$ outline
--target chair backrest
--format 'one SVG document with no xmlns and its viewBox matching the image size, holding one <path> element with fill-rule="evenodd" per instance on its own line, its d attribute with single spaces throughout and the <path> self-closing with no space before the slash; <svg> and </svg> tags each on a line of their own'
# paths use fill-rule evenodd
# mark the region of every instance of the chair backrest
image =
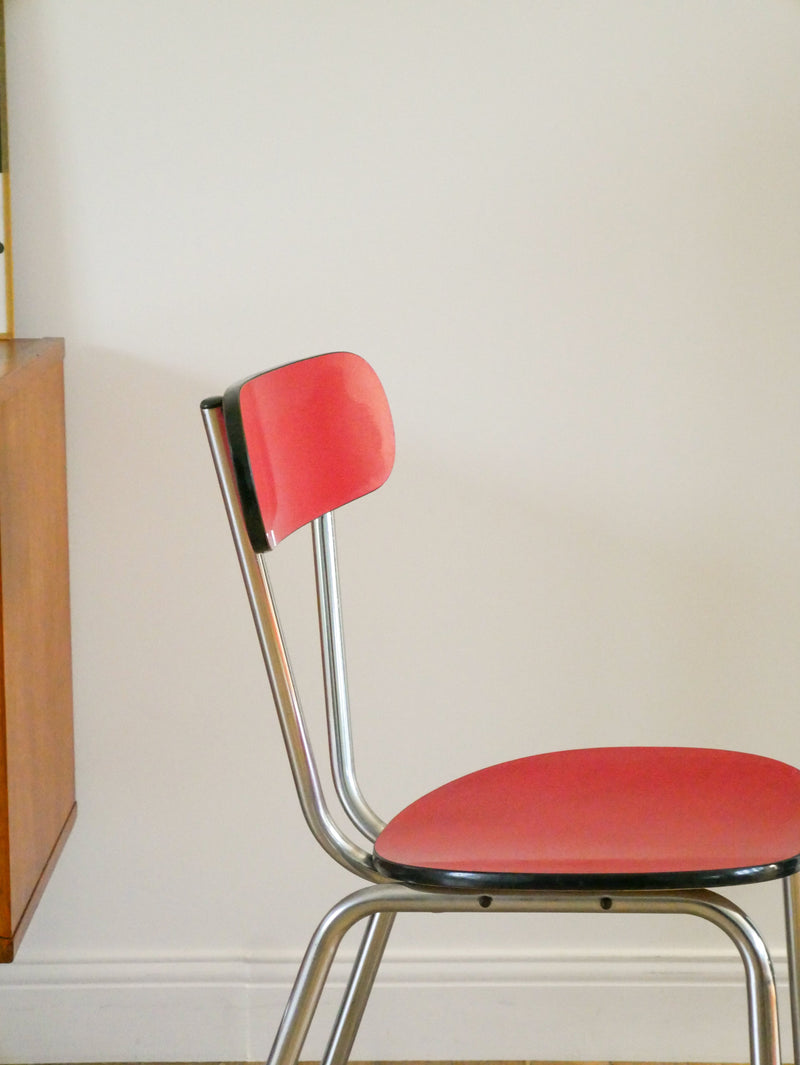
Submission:
<svg viewBox="0 0 800 1065">
<path fill-rule="evenodd" d="M 375 869 L 372 855 L 342 832 L 328 810 L 278 617 L 266 565 L 267 552 L 302 525 L 311 524 L 316 572 L 322 658 L 333 783 L 342 807 L 358 831 L 374 841 L 384 824 L 364 799 L 355 774 L 340 601 L 333 510 L 380 487 L 390 474 L 394 458 L 394 434 L 388 403 L 380 382 L 368 363 L 352 353 L 336 352 L 291 363 L 246 379 L 200 405 L 302 810 L 315 838 L 331 856 L 352 871 L 372 881 L 386 878 Z"/>
<path fill-rule="evenodd" d="M 394 432 L 388 403 L 378 377 L 366 361 L 350 352 L 335 352 L 291 363 L 255 376 L 228 388 L 223 397 L 223 415 L 246 525 L 253 548 L 259 553 L 269 549 L 302 525 L 380 487 L 388 477 L 394 461 Z"/>
</svg>

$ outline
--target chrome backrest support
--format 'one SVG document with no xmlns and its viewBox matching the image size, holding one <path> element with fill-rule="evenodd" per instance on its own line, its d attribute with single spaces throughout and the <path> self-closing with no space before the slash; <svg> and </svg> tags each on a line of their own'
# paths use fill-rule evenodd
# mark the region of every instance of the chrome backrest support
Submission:
<svg viewBox="0 0 800 1065">
<path fill-rule="evenodd" d="M 202 406 L 202 415 L 251 608 L 301 808 L 311 831 L 322 847 L 339 863 L 361 877 L 376 882 L 386 880 L 373 867 L 371 855 L 344 835 L 333 820 L 327 807 L 307 728 L 290 666 L 263 556 L 255 553 L 249 541 L 237 491 L 223 421 L 221 402 L 207 401 Z"/>
<path fill-rule="evenodd" d="M 333 513 L 327 513 L 312 523 L 321 643 L 332 773 L 335 789 L 343 808 L 354 824 L 366 837 L 374 841 L 385 826 L 364 798 L 356 777 L 353 747 L 338 572 L 334 518 Z"/>
</svg>

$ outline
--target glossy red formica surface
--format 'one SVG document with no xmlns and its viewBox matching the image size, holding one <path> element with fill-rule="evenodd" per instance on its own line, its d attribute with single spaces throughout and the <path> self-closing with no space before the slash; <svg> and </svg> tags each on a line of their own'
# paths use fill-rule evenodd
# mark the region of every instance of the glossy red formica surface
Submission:
<svg viewBox="0 0 800 1065">
<path fill-rule="evenodd" d="M 440 872 L 509 874 L 509 888 L 515 877 L 542 882 L 600 883 L 603 877 L 656 882 L 721 883 L 779 875 L 763 868 L 790 861 L 800 853 L 800 772 L 784 763 L 758 756 L 720 750 L 634 747 L 565 751 L 517 759 L 464 776 L 418 799 L 392 820 L 378 839 L 374 850 L 382 869 L 421 883 L 451 882 Z M 729 875 L 687 876 L 737 870 Z M 414 876 L 414 869 L 433 871 Z"/>
<path fill-rule="evenodd" d="M 387 399 L 377 376 L 366 361 L 350 352 L 335 352 L 291 363 L 252 378 L 235 387 L 235 394 L 226 393 L 224 404 L 234 462 L 241 468 L 242 457 L 234 452 L 242 443 L 237 427 L 243 432 L 252 484 L 268 544 L 253 544 L 259 550 L 274 546 L 293 531 L 317 517 L 378 488 L 390 474 L 395 454 L 394 433 Z M 248 486 L 240 483 L 244 507 L 248 506 Z"/>
</svg>

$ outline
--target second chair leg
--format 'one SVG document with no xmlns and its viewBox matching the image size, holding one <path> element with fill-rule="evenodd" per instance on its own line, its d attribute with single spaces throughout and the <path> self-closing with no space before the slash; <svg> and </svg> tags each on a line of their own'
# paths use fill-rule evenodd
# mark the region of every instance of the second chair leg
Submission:
<svg viewBox="0 0 800 1065">
<path fill-rule="evenodd" d="M 794 1058 L 795 1065 L 800 1065 L 800 873 L 796 873 L 783 880 L 785 911 L 790 1002 Z"/>
<path fill-rule="evenodd" d="M 377 918 L 385 908 L 381 903 L 387 888 L 374 887 L 364 888 L 341 900 L 326 915 L 317 928 L 307 948 L 267 1060 L 267 1065 L 296 1065 L 334 958 L 345 933 L 360 920 Z M 353 976 L 349 982 L 342 1011 L 347 1012 L 347 1001 L 354 998 L 364 1012 L 359 977 Z M 364 943 L 371 941 L 378 930 L 368 928 Z M 363 944 L 359 956 L 366 954 L 371 961 L 372 951 Z"/>
<path fill-rule="evenodd" d="M 367 927 L 354 963 L 336 1021 L 320 1065 L 345 1065 L 349 1058 L 385 949 L 396 915 L 392 913 L 377 913 L 368 919 Z"/>
</svg>

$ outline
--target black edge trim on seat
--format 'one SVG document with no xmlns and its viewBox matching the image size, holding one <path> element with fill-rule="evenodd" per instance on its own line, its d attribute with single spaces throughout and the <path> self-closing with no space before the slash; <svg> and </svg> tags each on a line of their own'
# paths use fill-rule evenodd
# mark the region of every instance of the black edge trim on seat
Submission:
<svg viewBox="0 0 800 1065">
<path fill-rule="evenodd" d="M 543 874 L 484 872 L 467 872 L 408 866 L 384 860 L 374 852 L 373 859 L 375 867 L 379 872 L 393 880 L 409 886 L 490 893 L 494 891 L 563 890 L 580 890 L 603 891 L 709 888 L 768 881 L 788 876 L 800 870 L 800 855 L 779 862 L 743 868 L 627 874 Z"/>
<path fill-rule="evenodd" d="M 231 386 L 226 390 L 222 398 L 223 417 L 232 461 L 233 470 L 241 503 L 246 529 L 254 552 L 261 553 L 271 548 L 261 515 L 249 460 L 239 398 L 241 389 L 252 376 Z"/>
</svg>

